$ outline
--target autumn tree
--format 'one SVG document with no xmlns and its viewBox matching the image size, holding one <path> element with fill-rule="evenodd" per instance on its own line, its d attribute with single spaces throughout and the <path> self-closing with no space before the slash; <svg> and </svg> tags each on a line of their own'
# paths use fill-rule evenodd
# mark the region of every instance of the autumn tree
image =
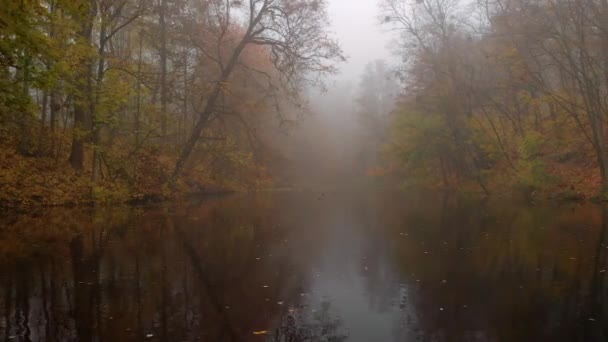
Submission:
<svg viewBox="0 0 608 342">
<path fill-rule="evenodd" d="M 308 0 L 199 1 L 191 0 L 31 0 L 15 2 L 1 1 L 0 27 L 0 142 L 7 161 L 15 150 L 24 160 L 11 166 L 16 169 L 0 176 L 10 176 L 8 193 L 27 197 L 29 188 L 23 189 L 18 181 L 38 189 L 41 183 L 63 184 L 67 176 L 75 194 L 63 188 L 49 204 L 64 201 L 66 197 L 91 198 L 98 203 L 105 198 L 165 196 L 169 189 L 162 185 L 176 182 L 188 160 L 193 159 L 184 191 L 200 191 L 206 186 L 220 186 L 230 188 L 257 187 L 271 178 L 265 167 L 269 157 L 265 136 L 272 126 L 287 127 L 308 108 L 300 93 L 308 85 L 319 85 L 324 76 L 335 71 L 334 63 L 343 59 L 341 50 L 329 34 L 325 2 Z M 48 194 L 35 197 L 46 201 Z"/>
<path fill-rule="evenodd" d="M 438 157 L 437 166 L 444 176 L 444 183 L 457 183 L 466 179 L 474 179 L 484 192 L 488 192 L 482 174 L 486 164 L 484 154 L 471 138 L 472 133 L 467 124 L 468 119 L 473 111 L 471 97 L 471 70 L 467 60 L 468 50 L 472 45 L 472 38 L 466 28 L 466 22 L 461 15 L 458 0 L 435 1 L 430 0 L 412 2 L 404 0 L 386 0 L 381 3 L 382 17 L 384 24 L 398 31 L 403 39 L 401 49 L 408 56 L 405 60 L 407 73 L 406 78 L 407 91 L 416 97 L 413 109 L 440 115 L 439 119 L 447 126 L 449 137 L 448 148 Z"/>
<path fill-rule="evenodd" d="M 220 99 L 230 85 L 233 72 L 240 67 L 248 67 L 241 64 L 241 56 L 246 49 L 255 46 L 262 46 L 267 49 L 274 67 L 278 73 L 278 82 L 276 86 L 287 91 L 293 98 L 297 98 L 298 91 L 305 83 L 319 81 L 319 77 L 334 71 L 333 63 L 344 58 L 339 47 L 326 30 L 328 25 L 324 1 L 292 0 L 274 0 L 222 1 L 210 1 L 208 17 L 209 28 L 214 35 L 207 40 L 200 43 L 198 47 L 207 57 L 216 62 L 217 76 L 203 108 L 198 111 L 198 117 L 192 132 L 178 158 L 171 179 L 172 184 L 179 177 L 203 130 L 211 122 L 224 114 L 217 107 Z M 235 35 L 233 30 L 240 26 L 243 28 Z"/>
<path fill-rule="evenodd" d="M 593 163 L 601 180 L 596 191 L 605 192 L 608 176 L 606 172 L 606 90 L 608 86 L 606 50 L 606 1 L 541 1 L 518 0 L 465 3 L 457 1 L 417 1 L 387 0 L 382 2 L 382 22 L 398 32 L 406 74 L 406 93 L 403 98 L 396 130 L 399 142 L 394 147 L 410 167 L 423 160 L 426 169 L 435 168 L 444 185 L 457 186 L 470 177 L 483 187 L 501 177 L 501 182 L 522 185 L 528 193 L 547 186 L 570 190 L 588 186 L 590 175 L 579 177 L 563 171 L 573 167 L 585 175 L 588 163 Z"/>
</svg>

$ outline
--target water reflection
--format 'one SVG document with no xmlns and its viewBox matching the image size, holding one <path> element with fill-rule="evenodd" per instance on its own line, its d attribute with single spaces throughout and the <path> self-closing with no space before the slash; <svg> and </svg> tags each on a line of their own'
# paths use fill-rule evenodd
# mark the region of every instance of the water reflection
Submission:
<svg viewBox="0 0 608 342">
<path fill-rule="evenodd" d="M 285 194 L 234 197 L 176 206 L 103 210 L 50 210 L 27 216 L 4 217 L 0 231 L 0 339 L 30 341 L 355 341 L 608 341 L 607 294 L 608 210 L 594 206 L 558 207 L 535 207 L 501 203 L 483 203 L 433 196 L 413 196 L 390 194 Z"/>
</svg>

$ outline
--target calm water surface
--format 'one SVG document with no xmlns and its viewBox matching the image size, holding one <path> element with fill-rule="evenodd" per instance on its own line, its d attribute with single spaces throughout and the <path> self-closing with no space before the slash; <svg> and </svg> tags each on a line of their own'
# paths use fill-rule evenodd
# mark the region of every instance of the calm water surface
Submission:
<svg viewBox="0 0 608 342">
<path fill-rule="evenodd" d="M 240 196 L 152 208 L 49 210 L 26 216 L 5 215 L 0 221 L 0 340 L 23 341 L 492 341 L 608 341 L 607 231 L 608 211 L 598 206 L 534 206 L 456 200 L 444 197 L 386 194 L 284 193 Z"/>
</svg>

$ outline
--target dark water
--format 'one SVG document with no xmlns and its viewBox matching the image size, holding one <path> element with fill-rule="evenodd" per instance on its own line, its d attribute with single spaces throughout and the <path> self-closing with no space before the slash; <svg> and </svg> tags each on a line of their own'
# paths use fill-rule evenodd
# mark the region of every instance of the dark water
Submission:
<svg viewBox="0 0 608 342">
<path fill-rule="evenodd" d="M 0 340 L 41 341 L 498 341 L 608 341 L 607 296 L 608 212 L 598 206 L 526 206 L 513 204 L 468 202 L 437 196 L 358 194 L 283 193 L 270 195 L 242 196 L 157 208 L 54 210 L 27 216 L 2 218 L 0 233 Z"/>
</svg>

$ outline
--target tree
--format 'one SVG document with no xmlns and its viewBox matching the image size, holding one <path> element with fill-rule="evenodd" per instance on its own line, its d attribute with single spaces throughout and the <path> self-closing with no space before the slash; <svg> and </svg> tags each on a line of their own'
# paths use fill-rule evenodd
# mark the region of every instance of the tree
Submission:
<svg viewBox="0 0 608 342">
<path fill-rule="evenodd" d="M 359 93 L 356 100 L 358 113 L 357 113 L 365 139 L 365 143 L 360 148 L 360 153 L 364 155 L 366 168 L 378 167 L 379 160 L 378 155 L 380 152 L 382 144 L 385 143 L 391 121 L 391 114 L 395 107 L 397 96 L 400 90 L 397 80 L 396 74 L 390 70 L 386 62 L 382 60 L 378 60 L 367 65 L 360 82 L 359 89 Z"/>
<path fill-rule="evenodd" d="M 485 193 L 489 193 L 482 175 L 486 165 L 484 153 L 475 142 L 467 122 L 473 111 L 472 94 L 471 90 L 472 74 L 470 66 L 467 62 L 468 49 L 472 46 L 472 38 L 466 28 L 465 21 L 460 15 L 459 0 L 447 0 L 443 1 L 425 0 L 413 2 L 402 0 L 386 0 L 381 3 L 382 21 L 399 32 L 403 38 L 402 51 L 406 51 L 410 56 L 406 61 L 408 75 L 406 85 L 409 92 L 416 95 L 415 102 L 416 112 L 421 111 L 443 116 L 440 120 L 446 124 L 451 136 L 451 143 L 454 148 L 440 157 L 439 164 L 444 175 L 451 171 L 457 184 L 463 179 L 474 179 Z"/>
<path fill-rule="evenodd" d="M 87 134 L 90 130 L 92 115 L 94 107 L 93 91 L 93 59 L 88 55 L 84 55 L 75 80 L 76 88 L 82 89 L 77 94 L 74 109 L 73 135 L 70 155 L 69 159 L 71 166 L 78 170 L 82 170 L 84 166 L 84 146 Z M 79 10 L 75 14 L 75 19 L 79 24 L 78 37 L 79 43 L 86 47 L 92 48 L 94 22 L 97 16 L 98 12 L 97 4 L 96 0 L 83 1 Z"/>
<path fill-rule="evenodd" d="M 327 21 L 324 1 L 312 0 L 250 0 L 247 5 L 239 1 L 227 2 L 217 0 L 211 2 L 208 20 L 215 35 L 212 39 L 215 46 L 204 44 L 198 48 L 217 63 L 218 76 L 206 101 L 204 108 L 200 111 L 193 131 L 179 155 L 170 182 L 175 183 L 199 138 L 204 128 L 215 118 L 222 115 L 216 106 L 218 101 L 230 82 L 231 76 L 240 63 L 240 58 L 245 49 L 252 46 L 263 46 L 268 49 L 274 66 L 279 74 L 281 84 L 292 96 L 297 97 L 298 91 L 306 81 L 318 81 L 318 77 L 334 71 L 333 62 L 343 59 L 342 53 L 335 41 L 331 39 L 326 31 Z M 243 34 L 238 38 L 229 33 L 236 21 L 244 17 Z M 216 51 L 215 56 L 210 55 L 210 51 Z"/>
</svg>

